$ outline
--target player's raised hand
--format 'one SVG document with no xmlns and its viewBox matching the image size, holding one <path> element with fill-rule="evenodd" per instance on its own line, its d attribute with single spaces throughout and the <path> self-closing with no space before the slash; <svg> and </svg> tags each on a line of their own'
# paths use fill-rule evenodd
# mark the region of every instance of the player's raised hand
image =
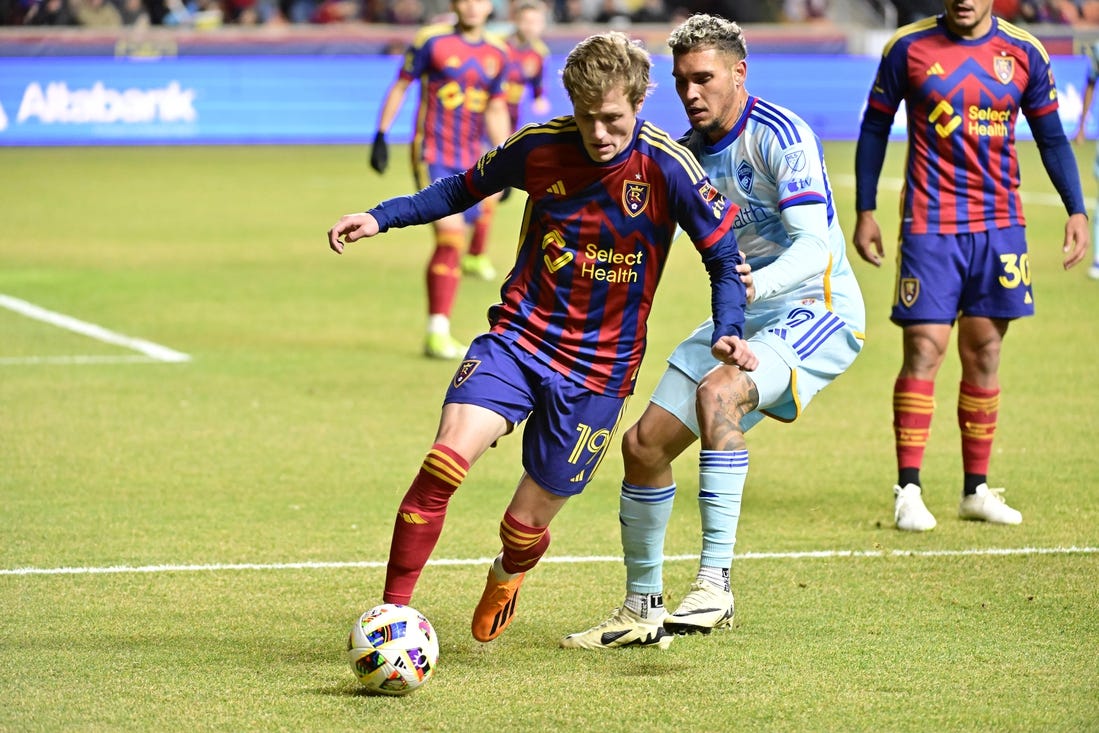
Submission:
<svg viewBox="0 0 1099 733">
<path fill-rule="evenodd" d="M 750 349 L 747 341 L 738 337 L 729 335 L 720 337 L 712 347 L 712 355 L 718 360 L 728 365 L 736 366 L 745 371 L 754 371 L 758 366 L 758 358 Z"/>
<path fill-rule="evenodd" d="M 884 253 L 880 227 L 875 218 L 872 211 L 860 211 L 857 215 L 857 221 L 853 236 L 853 242 L 860 256 L 866 261 L 876 267 L 880 266 Z"/>
<path fill-rule="evenodd" d="M 371 237 L 379 233 L 379 226 L 377 220 L 369 213 L 346 214 L 332 227 L 328 231 L 328 242 L 331 249 L 338 254 L 342 254 L 346 244 L 356 241 L 363 238 Z"/>
</svg>

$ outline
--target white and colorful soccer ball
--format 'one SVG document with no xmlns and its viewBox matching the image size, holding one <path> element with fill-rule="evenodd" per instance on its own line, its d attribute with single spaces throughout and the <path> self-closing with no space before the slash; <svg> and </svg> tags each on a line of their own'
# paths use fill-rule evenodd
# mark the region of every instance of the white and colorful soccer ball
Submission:
<svg viewBox="0 0 1099 733">
<path fill-rule="evenodd" d="M 369 690 L 380 694 L 397 696 L 409 694 L 426 683 L 434 672 L 439 656 L 438 638 L 431 624 L 423 614 L 409 606 L 394 604 L 381 604 L 363 613 L 352 627 L 347 644 L 348 661 L 352 670 L 361 683 Z"/>
</svg>

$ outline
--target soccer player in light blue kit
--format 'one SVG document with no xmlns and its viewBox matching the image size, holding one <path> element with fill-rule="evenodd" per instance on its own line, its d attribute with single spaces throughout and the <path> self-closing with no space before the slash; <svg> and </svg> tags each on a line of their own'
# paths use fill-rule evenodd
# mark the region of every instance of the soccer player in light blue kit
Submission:
<svg viewBox="0 0 1099 733">
<path fill-rule="evenodd" d="M 620 521 L 627 576 L 625 601 L 604 623 L 561 639 L 565 648 L 669 647 L 675 633 L 704 633 L 731 624 L 734 606 L 729 576 L 749 459 L 744 433 L 767 416 L 786 422 L 795 420 L 817 393 L 849 367 L 861 349 L 865 319 L 863 299 L 846 254 L 845 238 L 837 220 L 819 141 L 807 124 L 790 111 L 750 95 L 745 88 L 748 51 L 739 25 L 710 15 L 694 15 L 674 30 L 669 38 L 676 88 L 693 129 L 685 140 L 718 190 L 741 208 L 734 225 L 747 264 L 739 266 L 748 292 L 745 335 L 760 364 L 752 373 L 720 364 L 710 355 L 711 321 L 704 322 L 669 356 L 667 368 L 640 420 L 623 437 L 625 472 L 620 499 Z M 703 534 L 699 574 L 675 612 L 668 614 L 663 605 L 663 539 L 676 491 L 671 462 L 701 437 L 699 500 Z"/>
<path fill-rule="evenodd" d="M 1083 103 L 1078 131 L 1074 141 L 1079 144 L 1085 140 L 1085 123 L 1093 101 L 1096 84 L 1099 79 L 1099 40 L 1086 45 L 1083 50 L 1088 63 Z M 1092 264 L 1088 271 L 1088 276 L 1094 279 L 1099 279 L 1099 204 L 1097 204 L 1092 220 L 1093 230 L 1092 234 L 1093 256 Z M 1093 174 L 1099 181 L 1099 144 L 1097 144 L 1095 159 L 1093 165 Z"/>
</svg>

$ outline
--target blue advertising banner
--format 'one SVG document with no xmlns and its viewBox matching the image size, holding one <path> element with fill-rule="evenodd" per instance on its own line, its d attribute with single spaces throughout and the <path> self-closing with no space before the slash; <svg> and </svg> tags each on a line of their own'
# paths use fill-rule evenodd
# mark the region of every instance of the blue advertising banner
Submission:
<svg viewBox="0 0 1099 733">
<path fill-rule="evenodd" d="M 93 57 L 0 57 L 0 146 L 47 145 L 239 144 L 367 143 L 372 139 L 382 97 L 398 72 L 399 56 L 259 56 L 254 55 L 136 59 Z M 749 91 L 796 111 L 826 140 L 855 140 L 866 94 L 877 67 L 877 57 L 766 56 L 749 63 Z M 652 77 L 657 85 L 641 115 L 677 135 L 687 128 L 672 82 L 670 57 L 656 56 Z M 1082 57 L 1053 57 L 1061 100 L 1061 116 L 1068 134 L 1073 135 L 1079 123 L 1085 67 Z M 546 69 L 552 116 L 572 111 L 558 78 L 564 57 L 552 56 Z M 394 143 L 409 141 L 418 88 L 414 84 L 388 137 Z M 1030 137 L 1025 120 L 1021 119 L 1016 133 L 1021 139 Z M 903 114 L 898 114 L 894 134 L 904 136 Z M 1094 137 L 1099 123 L 1092 115 L 1088 135 Z"/>
</svg>

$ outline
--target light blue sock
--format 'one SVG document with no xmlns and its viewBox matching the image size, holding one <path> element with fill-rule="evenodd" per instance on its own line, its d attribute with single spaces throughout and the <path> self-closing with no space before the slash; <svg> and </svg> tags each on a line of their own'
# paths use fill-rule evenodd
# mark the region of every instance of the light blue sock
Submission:
<svg viewBox="0 0 1099 733">
<path fill-rule="evenodd" d="M 620 497 L 620 526 L 627 578 L 626 590 L 631 593 L 658 594 L 663 592 L 662 575 L 663 551 L 665 530 L 671 514 L 676 487 L 674 483 L 668 487 L 642 487 L 623 482 Z"/>
<path fill-rule="evenodd" d="M 744 485 L 748 471 L 748 450 L 728 451 L 701 450 L 700 455 L 700 475 L 699 504 L 702 523 L 703 542 L 700 565 L 721 568 L 731 567 Z"/>
<path fill-rule="evenodd" d="M 1093 266 L 1099 266 L 1099 203 L 1097 203 L 1092 221 L 1093 229 L 1092 243 L 1093 247 Z M 1099 178 L 1099 150 L 1097 153 L 1095 168 L 1097 178 Z"/>
</svg>

